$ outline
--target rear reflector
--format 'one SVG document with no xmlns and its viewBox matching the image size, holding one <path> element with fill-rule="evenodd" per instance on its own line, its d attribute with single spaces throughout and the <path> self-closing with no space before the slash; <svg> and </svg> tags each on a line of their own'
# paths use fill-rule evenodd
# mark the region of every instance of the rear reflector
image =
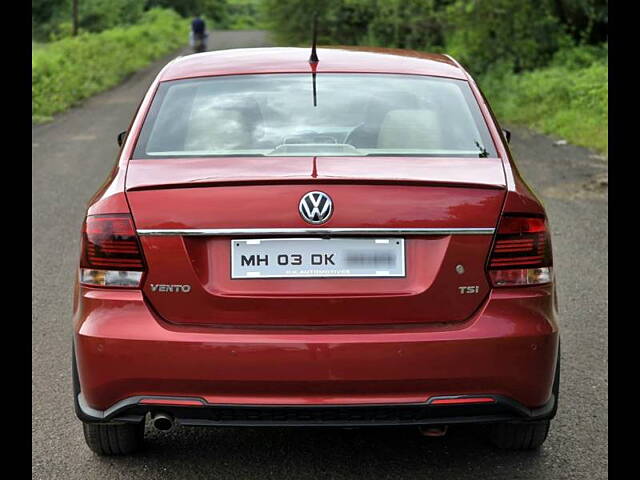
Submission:
<svg viewBox="0 0 640 480">
<path fill-rule="evenodd" d="M 462 397 L 460 398 L 443 398 L 435 399 L 430 402 L 431 405 L 452 405 L 463 404 L 486 403 L 495 403 L 495 399 L 490 397 Z"/>
<path fill-rule="evenodd" d="M 174 399 L 152 398 L 146 398 L 139 401 L 138 404 L 155 405 L 178 406 L 203 406 L 203 402 L 199 400 L 181 399 Z"/>
<path fill-rule="evenodd" d="M 503 216 L 500 223 L 492 253 L 489 262 L 489 274 L 492 284 L 497 287 L 504 286 L 534 285 L 552 282 L 552 262 L 550 238 L 545 219 L 536 217 L 516 216 Z"/>
<path fill-rule="evenodd" d="M 126 214 L 88 216 L 83 227 L 80 281 L 85 284 L 103 286 L 138 287 L 144 270 L 144 262 L 140 247 L 131 216 Z"/>
</svg>

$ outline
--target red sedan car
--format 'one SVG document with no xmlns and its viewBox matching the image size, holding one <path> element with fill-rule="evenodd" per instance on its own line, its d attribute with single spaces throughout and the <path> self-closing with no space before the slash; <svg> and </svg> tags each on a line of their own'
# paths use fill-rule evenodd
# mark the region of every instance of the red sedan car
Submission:
<svg viewBox="0 0 640 480">
<path fill-rule="evenodd" d="M 397 50 L 318 49 L 318 61 L 309 61 L 308 49 L 264 48 L 211 52 L 175 59 L 161 71 L 143 99 L 127 132 L 118 137 L 122 147 L 111 176 L 90 202 L 84 224 L 74 306 L 73 368 L 75 405 L 89 447 L 99 454 L 129 454 L 142 444 L 146 415 L 159 431 L 185 426 L 419 426 L 426 434 L 441 435 L 449 424 L 484 423 L 493 442 L 503 448 L 536 448 L 544 442 L 557 407 L 559 379 L 559 337 L 549 229 L 543 207 L 519 175 L 508 150 L 505 136 L 471 76 L 452 57 Z"/>
</svg>

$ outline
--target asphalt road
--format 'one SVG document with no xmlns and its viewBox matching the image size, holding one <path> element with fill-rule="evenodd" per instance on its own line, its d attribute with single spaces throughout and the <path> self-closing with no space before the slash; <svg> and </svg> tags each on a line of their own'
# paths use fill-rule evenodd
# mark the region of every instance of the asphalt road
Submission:
<svg viewBox="0 0 640 480">
<path fill-rule="evenodd" d="M 70 367 L 72 282 L 77 263 L 79 233 L 86 202 L 102 182 L 117 156 L 116 134 L 127 126 L 137 104 L 157 72 L 173 55 L 134 75 L 118 87 L 99 95 L 48 124 L 32 128 L 32 471 L 34 478 L 96 479 L 109 478 L 240 478 L 383 478 L 516 479 L 607 478 L 608 387 L 607 382 L 607 248 L 607 162 L 587 150 L 567 145 L 554 147 L 554 139 L 514 127 L 512 145 L 519 166 L 546 204 L 552 227 L 560 304 L 563 354 L 560 410 L 547 441 L 539 452 L 501 452 L 486 444 L 475 427 L 452 427 L 445 438 L 423 438 L 412 430 L 179 429 L 167 436 L 147 430 L 147 450 L 129 458 L 98 458 L 84 444 L 80 423 L 73 414 Z M 264 45 L 267 37 L 261 32 L 216 32 L 209 46 L 215 49 Z"/>
</svg>

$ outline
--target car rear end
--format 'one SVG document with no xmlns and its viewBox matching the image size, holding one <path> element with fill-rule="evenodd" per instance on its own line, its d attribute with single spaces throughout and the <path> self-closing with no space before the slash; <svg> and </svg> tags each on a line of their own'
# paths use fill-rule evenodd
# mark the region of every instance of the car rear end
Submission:
<svg viewBox="0 0 640 480">
<path fill-rule="evenodd" d="M 417 425 L 499 422 L 538 424 L 556 413 L 558 337 L 549 228 L 542 207 L 504 165 L 510 165 L 495 126 L 471 82 L 441 78 L 339 73 L 317 75 L 289 74 L 179 80 L 159 84 L 143 125 L 128 142 L 131 153 L 119 202 L 103 202 L 85 221 L 74 317 L 78 415 L 85 423 L 139 425 L 150 412 L 158 425 L 328 425 L 332 426 Z"/>
</svg>

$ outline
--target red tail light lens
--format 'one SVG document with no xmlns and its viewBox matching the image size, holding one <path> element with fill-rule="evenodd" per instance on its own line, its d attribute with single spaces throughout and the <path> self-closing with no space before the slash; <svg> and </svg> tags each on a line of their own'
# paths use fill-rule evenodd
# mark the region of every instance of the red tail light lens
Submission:
<svg viewBox="0 0 640 480">
<path fill-rule="evenodd" d="M 131 217 L 125 214 L 116 214 L 112 215 L 99 215 L 87 217 L 83 229 L 82 241 L 81 274 L 81 283 L 106 286 L 138 286 L 143 271 L 145 267 L 137 235 Z"/>
<path fill-rule="evenodd" d="M 91 268 L 126 270 L 142 270 L 144 265 L 132 219 L 129 215 L 100 215 L 87 217 L 84 228 L 83 237 L 84 242 L 82 267 Z"/>
<path fill-rule="evenodd" d="M 519 216 L 503 216 L 498 229 L 497 236 L 489 262 L 489 275 L 494 286 L 509 286 L 542 284 L 551 282 L 552 272 L 552 259 L 550 238 L 546 222 L 543 218 Z"/>
</svg>

